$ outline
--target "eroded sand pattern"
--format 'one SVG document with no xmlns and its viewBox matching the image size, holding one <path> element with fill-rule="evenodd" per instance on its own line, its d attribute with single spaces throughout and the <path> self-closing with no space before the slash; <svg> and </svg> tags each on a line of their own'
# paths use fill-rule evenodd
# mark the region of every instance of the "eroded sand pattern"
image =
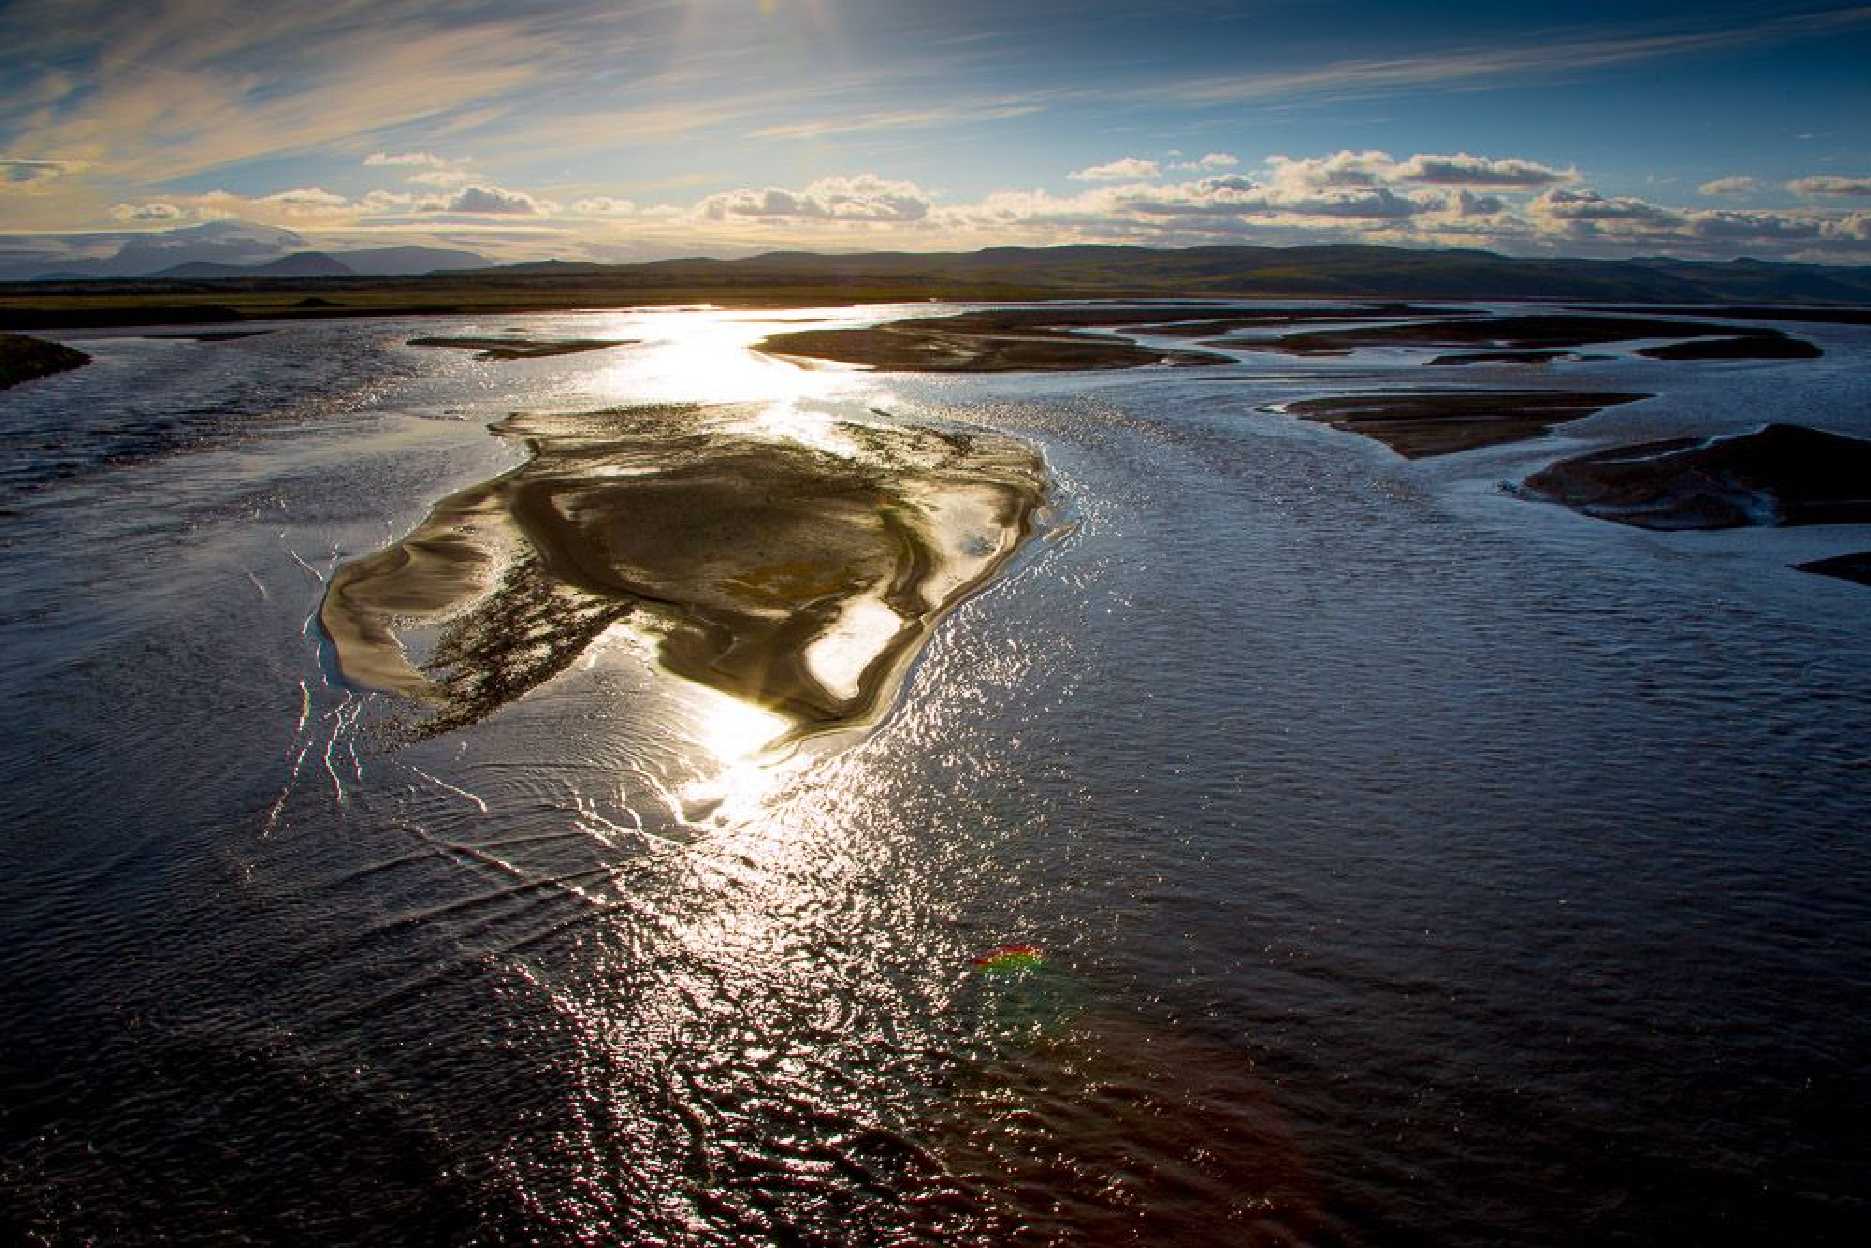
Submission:
<svg viewBox="0 0 1871 1248">
<path fill-rule="evenodd" d="M 443 499 L 410 536 L 335 573 L 319 614 L 345 676 L 357 683 L 431 701 L 437 709 L 420 730 L 437 732 L 481 718 L 567 667 L 591 642 L 624 617 L 656 639 L 659 660 L 669 671 L 781 713 L 794 724 L 793 736 L 861 722 L 880 705 L 935 619 L 998 571 L 1030 532 L 1045 490 L 1043 463 L 1028 446 L 1003 436 L 802 417 L 771 422 L 760 407 L 662 406 L 570 415 L 518 415 L 493 427 L 498 434 L 528 439 L 534 458 L 508 474 Z M 399 626 L 440 624 L 440 635 L 421 671 L 410 663 L 396 635 Z"/>
</svg>

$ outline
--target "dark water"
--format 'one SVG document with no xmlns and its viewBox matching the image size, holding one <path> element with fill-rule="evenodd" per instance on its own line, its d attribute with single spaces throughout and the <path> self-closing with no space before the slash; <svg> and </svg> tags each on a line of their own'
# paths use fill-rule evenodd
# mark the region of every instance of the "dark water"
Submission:
<svg viewBox="0 0 1871 1248">
<path fill-rule="evenodd" d="M 1871 545 L 1863 528 L 1652 535 L 1514 499 L 1498 488 L 1565 453 L 1782 419 L 1871 436 L 1871 334 L 1851 327 L 1788 327 L 1828 348 L 1818 362 L 1681 365 L 1623 359 L 1548 372 L 1466 370 L 1458 382 L 1656 391 L 1544 440 L 1410 465 L 1372 442 L 1258 410 L 1284 398 L 1420 380 L 1404 354 L 1083 377 L 924 379 L 796 370 L 745 354 L 762 323 L 698 313 L 424 323 L 418 331 L 645 338 L 644 347 L 503 365 L 399 347 L 414 325 L 321 323 L 227 344 L 73 338 L 101 362 L 0 396 L 8 494 L 0 524 L 0 683 L 6 811 L 0 866 L 0 1237 L 46 1243 L 1241 1244 L 1865 1243 L 1871 1053 L 1862 1018 L 1871 983 L 1871 591 L 1787 566 Z M 938 630 L 894 716 L 852 749 L 771 767 L 750 761 L 761 717 L 653 672 L 628 634 L 484 724 L 412 746 L 388 732 L 405 708 L 332 682 L 311 616 L 329 568 L 410 528 L 433 499 L 518 462 L 483 426 L 507 411 L 677 399 L 772 400 L 774 426 L 822 432 L 823 414 L 972 421 L 1041 445 L 1059 486 L 1049 534 Z M 972 959 L 1009 941 L 1043 948 L 1038 969 L 996 975 Z"/>
</svg>

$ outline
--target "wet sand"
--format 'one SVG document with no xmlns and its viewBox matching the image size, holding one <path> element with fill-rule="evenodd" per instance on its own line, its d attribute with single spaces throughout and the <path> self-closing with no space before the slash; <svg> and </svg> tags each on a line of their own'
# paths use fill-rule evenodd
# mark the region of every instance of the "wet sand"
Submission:
<svg viewBox="0 0 1871 1248">
<path fill-rule="evenodd" d="M 207 343 L 223 342 L 264 335 L 276 331 L 268 330 L 242 330 L 238 331 L 216 331 L 157 333 L 139 335 L 145 339 L 158 340 L 183 340 Z"/>
<path fill-rule="evenodd" d="M 1273 409 L 1376 439 L 1406 458 L 1416 459 L 1518 441 L 1544 434 L 1555 425 L 1587 417 L 1607 407 L 1652 396 L 1634 393 L 1571 393 L 1548 391 L 1457 391 L 1449 392 L 1400 392 L 1340 396 L 1302 400 Z"/>
<path fill-rule="evenodd" d="M 546 357 L 612 348 L 632 344 L 635 340 L 567 339 L 557 340 L 534 340 L 516 337 L 420 337 L 408 340 L 408 346 L 467 350 L 477 352 L 476 358 L 481 360 L 500 361 Z"/>
<path fill-rule="evenodd" d="M 91 361 L 89 354 L 62 345 L 22 335 L 0 334 L 0 389 L 79 367 Z"/>
<path fill-rule="evenodd" d="M 1436 356 L 1427 362 L 1433 366 L 1457 366 L 1483 364 L 1506 364 L 1543 365 L 1559 360 L 1579 362 L 1612 358 L 1601 355 L 1588 355 L 1566 350 L 1507 350 L 1503 351 L 1454 353 Z"/>
<path fill-rule="evenodd" d="M 1707 440 L 1678 439 L 1614 448 L 1562 461 L 1528 477 L 1522 488 L 1527 495 L 1567 506 L 1597 518 L 1657 530 L 1712 529 L 1759 525 L 1871 523 L 1871 441 L 1789 424 L 1771 424 L 1756 432 Z"/>
<path fill-rule="evenodd" d="M 1217 314 L 1260 315 L 1249 309 L 1150 305 L 1092 306 L 987 310 L 944 317 L 906 319 L 863 328 L 774 334 L 756 345 L 756 349 L 774 354 L 869 366 L 889 371 L 977 373 L 1119 369 L 1159 364 L 1207 365 L 1232 363 L 1228 357 L 1206 352 L 1149 347 L 1114 337 L 1086 334 L 1085 329 L 1152 326 L 1152 332 L 1163 332 L 1162 320 L 1178 316 L 1214 318 Z"/>
<path fill-rule="evenodd" d="M 669 671 L 785 715 L 799 735 L 863 722 L 881 707 L 935 619 L 994 576 L 1030 533 L 1045 491 L 1043 463 L 1026 445 L 995 435 L 828 421 L 818 446 L 764 429 L 753 407 L 653 407 L 573 415 L 515 416 L 494 430 L 527 440 L 535 455 L 516 471 L 443 499 L 409 537 L 334 574 L 319 616 L 346 677 L 361 684 L 427 700 L 435 711 L 417 730 L 431 733 L 478 720 L 564 669 L 611 625 L 629 616 Z M 442 626 L 434 650 L 419 672 L 402 651 L 396 630 L 410 624 Z"/>
<path fill-rule="evenodd" d="M 1562 351 L 1578 347 L 1644 339 L 1719 338 L 1730 341 L 1721 355 L 1658 355 L 1654 358 L 1805 358 L 1821 354 L 1816 347 L 1773 330 L 1701 322 L 1631 317 L 1520 315 L 1503 317 L 1441 320 L 1293 334 L 1267 341 L 1246 341 L 1229 344 L 1239 349 L 1267 350 L 1302 355 L 1343 355 L 1362 348 L 1411 347 Z"/>
<path fill-rule="evenodd" d="M 1773 331 L 1759 331 L 1728 337 L 1698 339 L 1638 350 L 1635 354 L 1657 360 L 1754 360 L 1818 358 L 1824 353 L 1814 344 Z"/>
</svg>

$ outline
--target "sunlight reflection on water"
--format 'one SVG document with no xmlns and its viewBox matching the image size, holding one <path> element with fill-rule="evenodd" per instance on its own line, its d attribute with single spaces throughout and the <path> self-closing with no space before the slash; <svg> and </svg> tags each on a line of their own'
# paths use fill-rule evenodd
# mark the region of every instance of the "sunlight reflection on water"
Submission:
<svg viewBox="0 0 1871 1248">
<path fill-rule="evenodd" d="M 1733 430 L 1797 396 L 1814 424 L 1865 432 L 1862 346 L 1807 364 L 1673 369 L 1625 361 L 1555 375 L 1665 388 L 1665 399 L 1474 460 L 1399 464 L 1380 447 L 1266 414 L 1259 405 L 1342 383 L 1356 360 L 1110 378 L 905 379 L 763 359 L 744 349 L 782 319 L 755 312 L 515 318 L 541 335 L 638 337 L 639 347 L 505 365 L 423 355 L 394 419 L 285 435 L 230 467 L 210 453 L 97 480 L 110 506 L 58 512 L 59 542 L 0 549 L 21 596 L 84 608 L 1 623 L 9 662 L 36 644 L 48 675 L 23 677 L 4 912 L 19 998 L 7 1061 L 72 1077 L 82 1096 L 25 1080 L 17 1175 L 100 1208 L 73 1234 L 122 1214 L 260 1243 L 325 1217 L 403 1226 L 436 1211 L 468 1222 L 456 1243 L 1581 1242 L 1754 1227 L 1855 1191 L 1853 1012 L 1871 962 L 1864 935 L 1867 688 L 1862 589 L 1788 570 L 1790 560 L 1863 544 L 1858 530 L 1650 536 L 1511 500 L 1494 482 L 1582 446 Z M 459 735 L 403 746 L 372 739 L 301 629 L 329 565 L 413 521 L 444 479 L 466 486 L 504 467 L 477 426 L 513 410 L 706 400 L 758 403 L 773 435 L 802 438 L 906 395 L 904 414 L 961 418 L 1043 442 L 1075 524 L 937 630 L 897 711 L 850 749 L 769 757 L 783 719 L 656 669 L 654 636 L 619 626 L 574 669 Z M 299 367 L 297 341 L 375 343 L 418 331 L 316 326 L 238 348 Z M 987 984 L 970 960 L 1006 941 L 1044 946 L 1046 971 Z M 151 405 L 225 407 L 200 380 L 137 378 Z M 138 537 L 127 524 L 191 504 L 189 531 Z M 965 499 L 937 517 L 960 545 L 985 524 Z M 1319 1228 L 1312 1190 L 1364 1236 Z M 109 358 L 60 384 L 104 388 Z M 276 812 L 263 838 L 237 812 Z"/>
</svg>

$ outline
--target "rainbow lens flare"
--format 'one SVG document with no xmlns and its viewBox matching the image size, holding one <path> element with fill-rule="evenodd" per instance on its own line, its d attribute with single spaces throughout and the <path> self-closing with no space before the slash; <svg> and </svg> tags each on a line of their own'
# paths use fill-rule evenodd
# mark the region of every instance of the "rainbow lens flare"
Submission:
<svg viewBox="0 0 1871 1248">
<path fill-rule="evenodd" d="M 1023 971 L 1040 966 L 1044 961 L 1044 954 L 1037 946 L 1024 944 L 1010 944 L 999 946 L 976 957 L 973 961 L 973 967 L 985 973 L 996 974 Z"/>
</svg>

